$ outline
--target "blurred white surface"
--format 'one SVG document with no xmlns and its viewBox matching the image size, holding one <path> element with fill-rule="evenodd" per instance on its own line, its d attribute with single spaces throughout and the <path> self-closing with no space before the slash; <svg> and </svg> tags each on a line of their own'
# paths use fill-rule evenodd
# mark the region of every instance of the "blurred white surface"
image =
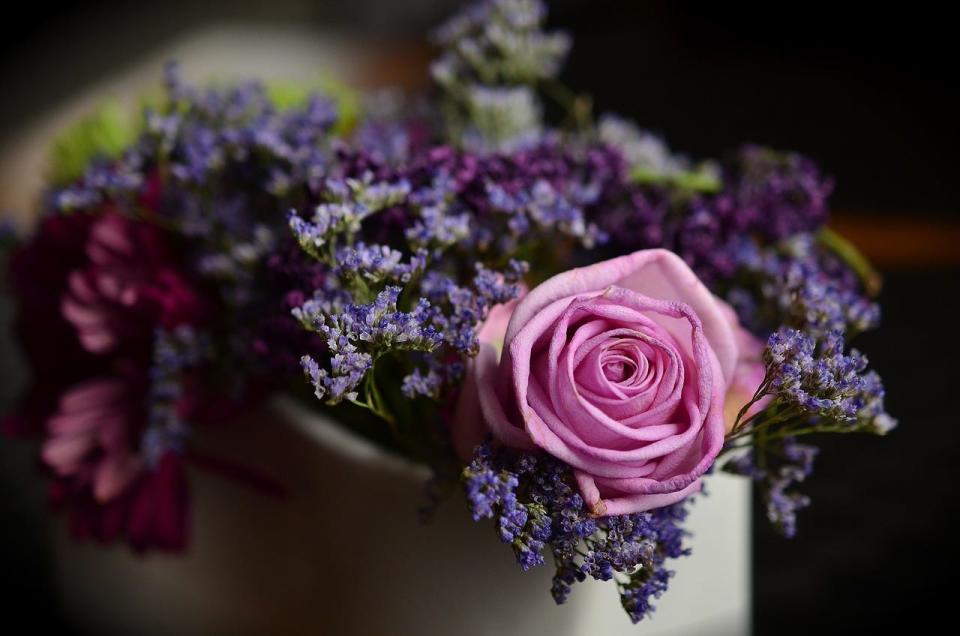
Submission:
<svg viewBox="0 0 960 636">
<path fill-rule="evenodd" d="M 417 521 L 425 471 L 390 455 L 289 399 L 277 400 L 268 419 L 239 434 L 240 444 L 258 456 L 271 455 L 295 481 L 290 497 L 274 500 L 205 474 L 194 474 L 194 545 L 188 555 L 136 557 L 123 550 L 76 545 L 60 535 L 57 558 L 62 597 L 69 617 L 98 634 L 327 634 L 401 636 L 425 634 L 561 636 L 638 634 L 735 636 L 749 633 L 749 483 L 722 475 L 708 479 L 709 496 L 698 498 L 690 518 L 693 555 L 675 562 L 677 572 L 653 619 L 634 627 L 623 612 L 613 585 L 590 581 L 575 587 L 567 605 L 556 607 L 551 599 L 549 566 L 522 574 L 507 547 L 499 543 L 489 522 L 474 523 L 457 495 L 445 502 L 429 526 Z"/>
</svg>

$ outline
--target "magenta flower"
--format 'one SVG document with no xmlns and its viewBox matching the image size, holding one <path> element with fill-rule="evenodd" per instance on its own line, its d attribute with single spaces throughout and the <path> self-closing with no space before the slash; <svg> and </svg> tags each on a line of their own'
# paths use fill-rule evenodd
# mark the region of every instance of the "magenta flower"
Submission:
<svg viewBox="0 0 960 636">
<path fill-rule="evenodd" d="M 53 505 L 64 510 L 67 515 L 71 534 L 78 539 L 89 539 L 104 543 L 124 540 L 137 552 L 153 548 L 168 550 L 183 550 L 188 542 L 189 498 L 183 459 L 172 452 L 167 452 L 151 470 L 142 472 L 138 478 L 128 486 L 122 495 L 107 502 L 96 501 L 87 485 L 79 480 L 68 478 L 54 479 L 51 485 L 50 498 Z"/>
<path fill-rule="evenodd" d="M 86 244 L 87 266 L 70 272 L 61 303 L 62 315 L 73 325 L 84 348 L 93 353 L 105 353 L 113 351 L 121 345 L 129 346 L 150 338 L 156 328 L 171 329 L 181 324 L 197 324 L 204 312 L 204 304 L 194 290 L 175 268 L 160 231 L 150 225 L 133 221 L 114 213 L 108 213 L 99 217 L 92 226 Z"/>
<path fill-rule="evenodd" d="M 44 220 L 35 236 L 12 257 L 10 271 L 20 308 L 18 325 L 25 354 L 35 370 L 33 384 L 17 412 L 3 422 L 5 432 L 41 437 L 41 460 L 52 475 L 51 500 L 67 512 L 74 533 L 106 541 L 123 538 L 136 548 L 181 548 L 185 543 L 186 493 L 180 457 L 169 451 L 149 462 L 142 451 L 142 434 L 147 421 L 147 401 L 155 331 L 202 323 L 208 314 L 205 301 L 182 273 L 161 229 L 108 210 L 99 215 L 52 216 Z M 186 390 L 181 401 L 191 403 L 198 399 Z"/>
<path fill-rule="evenodd" d="M 41 446 L 41 458 L 56 476 L 73 478 L 90 482 L 94 500 L 101 503 L 115 499 L 123 493 L 144 468 L 144 462 L 138 450 L 135 436 L 142 424 L 138 419 L 144 417 L 142 402 L 144 397 L 143 389 L 124 379 L 104 377 L 91 379 L 69 388 L 60 396 L 57 410 L 47 421 L 47 437 Z"/>
</svg>

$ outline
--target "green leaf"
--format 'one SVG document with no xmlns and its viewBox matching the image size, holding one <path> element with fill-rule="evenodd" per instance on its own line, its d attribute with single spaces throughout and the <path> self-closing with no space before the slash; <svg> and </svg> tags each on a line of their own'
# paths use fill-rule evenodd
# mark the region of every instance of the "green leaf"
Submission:
<svg viewBox="0 0 960 636">
<path fill-rule="evenodd" d="M 311 95 L 317 93 L 331 98 L 336 102 L 338 110 L 338 119 L 333 130 L 334 134 L 341 135 L 347 134 L 355 128 L 361 116 L 360 98 L 358 92 L 339 80 L 328 76 L 311 83 L 277 82 L 271 82 L 266 85 L 267 97 L 276 108 L 281 111 L 304 106 Z"/>
<path fill-rule="evenodd" d="M 126 148 L 133 143 L 140 131 L 135 119 L 115 100 L 109 100 L 65 130 L 53 141 L 49 153 L 49 162 L 50 178 L 54 184 L 69 183 L 82 175 L 92 160 L 99 158 L 113 159 L 119 157 Z"/>
<path fill-rule="evenodd" d="M 818 242 L 832 252 L 853 270 L 860 279 L 867 293 L 871 296 L 877 296 L 882 286 L 882 276 L 870 263 L 866 257 L 848 240 L 829 228 L 825 227 L 820 229 L 817 235 Z"/>
<path fill-rule="evenodd" d="M 676 188 L 683 191 L 698 193 L 718 193 L 722 187 L 721 181 L 704 170 L 696 170 L 667 174 L 639 166 L 634 166 L 630 173 L 630 179 L 635 183 L 647 185 L 661 185 Z"/>
</svg>

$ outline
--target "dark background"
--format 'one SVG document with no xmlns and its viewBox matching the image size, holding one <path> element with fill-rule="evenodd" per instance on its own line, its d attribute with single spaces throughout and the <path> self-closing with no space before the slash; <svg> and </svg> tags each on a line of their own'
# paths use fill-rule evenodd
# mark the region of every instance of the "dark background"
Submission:
<svg viewBox="0 0 960 636">
<path fill-rule="evenodd" d="M 835 4 L 793 3 L 787 6 L 731 7 L 726 3 L 570 1 L 552 3 L 551 23 L 574 32 L 576 44 L 565 75 L 568 84 L 593 95 L 598 110 L 618 111 L 665 135 L 672 147 L 696 157 L 718 156 L 746 140 L 796 150 L 814 156 L 838 181 L 833 201 L 839 219 L 865 229 L 876 221 L 904 228 L 871 254 L 885 275 L 883 328 L 858 340 L 888 386 L 888 409 L 900 419 L 901 426 L 889 438 L 824 438 L 816 472 L 805 487 L 814 505 L 801 515 L 799 537 L 789 542 L 772 533 L 758 508 L 755 523 L 754 595 L 756 634 L 809 634 L 812 629 L 861 633 L 933 616 L 950 608 L 950 581 L 958 551 L 952 523 L 959 511 L 953 487 L 960 443 L 952 398 L 960 349 L 954 332 L 960 250 L 934 254 L 909 230 L 923 223 L 957 235 L 958 207 L 955 35 L 948 17 L 908 3 L 841 13 Z M 312 3 L 289 0 L 190 3 L 176 0 L 143 7 L 116 2 L 94 2 L 67 9 L 32 2 L 2 22 L 0 141 L 33 113 L 108 74 L 116 59 L 152 49 L 183 30 L 224 19 L 305 21 L 404 42 L 429 59 L 418 37 L 454 3 L 362 0 Z M 29 452 L 3 443 L 0 447 L 4 478 L 0 483 L 0 576 L 5 620 L 69 631 L 60 621 L 45 577 L 35 518 L 42 506 L 36 483 L 28 478 Z M 12 397 L 10 345 L 3 345 L 2 406 Z M 21 489 L 37 491 L 31 500 L 7 495 Z M 884 247 L 897 250 L 898 258 L 888 258 Z"/>
</svg>

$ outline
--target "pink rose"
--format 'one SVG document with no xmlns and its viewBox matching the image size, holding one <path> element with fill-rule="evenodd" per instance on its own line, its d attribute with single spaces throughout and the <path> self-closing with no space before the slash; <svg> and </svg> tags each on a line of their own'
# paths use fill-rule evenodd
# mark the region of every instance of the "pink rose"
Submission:
<svg viewBox="0 0 960 636">
<path fill-rule="evenodd" d="M 513 306 L 496 307 L 480 331 L 481 350 L 468 371 L 452 436 L 461 455 L 489 429 L 500 443 L 520 449 L 541 449 L 572 466 L 583 496 L 596 515 L 636 513 L 674 503 L 701 489 L 700 479 L 722 448 L 725 433 L 724 408 L 727 389 L 754 381 L 739 375 L 755 373 L 756 366 L 741 360 L 741 344 L 751 337 L 739 327 L 730 308 L 712 294 L 677 255 L 664 250 L 647 250 L 557 275 L 540 285 Z"/>
<path fill-rule="evenodd" d="M 727 391 L 724 411 L 726 431 L 729 435 L 736 423 L 739 412 L 752 398 L 764 380 L 766 369 L 763 359 L 765 343 L 740 326 L 733 308 L 726 304 L 722 303 L 726 315 L 733 325 L 739 350 L 739 355 L 736 370 Z M 773 398 L 767 394 L 756 402 L 745 412 L 741 422 L 760 411 L 768 405 Z"/>
</svg>

